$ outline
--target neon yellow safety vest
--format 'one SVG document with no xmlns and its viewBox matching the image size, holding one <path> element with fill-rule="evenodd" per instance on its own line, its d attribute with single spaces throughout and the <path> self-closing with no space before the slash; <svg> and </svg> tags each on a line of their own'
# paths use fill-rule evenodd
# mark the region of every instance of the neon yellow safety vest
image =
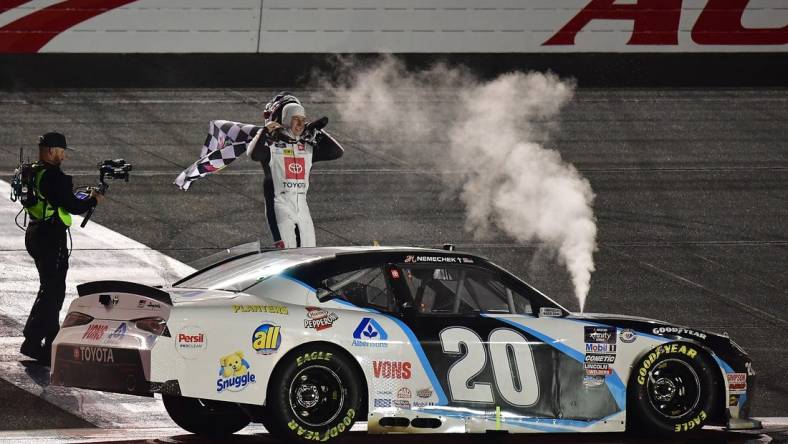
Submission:
<svg viewBox="0 0 788 444">
<path fill-rule="evenodd" d="M 38 166 L 35 168 L 41 168 L 36 172 L 35 179 L 35 187 L 34 191 L 38 199 L 35 205 L 25 209 L 34 220 L 50 220 L 57 209 L 57 215 L 66 227 L 70 227 L 72 221 L 71 214 L 62 208 L 57 208 L 51 205 L 42 194 L 40 188 L 40 184 L 44 174 L 47 170 L 42 167 Z"/>
</svg>

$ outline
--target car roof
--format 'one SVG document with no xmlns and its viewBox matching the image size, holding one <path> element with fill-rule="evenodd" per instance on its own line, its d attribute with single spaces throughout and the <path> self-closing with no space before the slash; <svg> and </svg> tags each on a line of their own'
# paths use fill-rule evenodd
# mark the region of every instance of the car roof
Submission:
<svg viewBox="0 0 788 444">
<path fill-rule="evenodd" d="M 270 249 L 262 250 L 255 248 L 245 250 L 206 265 L 205 267 L 173 284 L 174 287 L 185 285 L 194 278 L 202 275 L 202 279 L 226 279 L 229 275 L 234 273 L 233 269 L 237 267 L 247 269 L 252 268 L 258 277 L 271 273 L 278 273 L 306 266 L 310 268 L 310 264 L 319 263 L 336 259 L 366 257 L 375 258 L 414 254 L 424 254 L 444 256 L 459 256 L 476 258 L 486 261 L 486 259 L 471 254 L 454 251 L 416 247 L 390 246 L 335 246 L 333 247 L 313 247 L 286 249 Z M 233 289 L 240 290 L 247 278 L 234 282 Z M 240 278 L 233 276 L 231 280 Z M 239 274 L 246 274 L 242 270 Z"/>
</svg>

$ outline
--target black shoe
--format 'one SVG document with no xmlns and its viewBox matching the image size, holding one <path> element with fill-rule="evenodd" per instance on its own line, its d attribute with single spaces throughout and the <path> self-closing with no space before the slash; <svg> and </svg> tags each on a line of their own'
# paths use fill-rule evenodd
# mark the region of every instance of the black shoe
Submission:
<svg viewBox="0 0 788 444">
<path fill-rule="evenodd" d="M 43 349 L 41 345 L 40 340 L 37 342 L 28 338 L 29 339 L 25 339 L 20 348 L 20 352 L 24 355 L 29 357 L 35 360 L 40 361 L 44 356 Z"/>
</svg>

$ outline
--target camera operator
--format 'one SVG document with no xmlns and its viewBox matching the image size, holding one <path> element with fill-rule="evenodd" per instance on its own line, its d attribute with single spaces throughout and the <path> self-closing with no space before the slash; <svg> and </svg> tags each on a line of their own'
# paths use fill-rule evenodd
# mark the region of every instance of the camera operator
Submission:
<svg viewBox="0 0 788 444">
<path fill-rule="evenodd" d="M 65 296 L 65 285 L 69 254 L 65 233 L 72 223 L 71 214 L 83 214 L 103 199 L 101 194 L 92 191 L 86 199 L 76 198 L 73 190 L 72 177 L 62 173 L 61 166 L 69 149 L 64 135 L 56 132 L 49 132 L 39 138 L 39 161 L 35 165 L 35 192 L 39 200 L 33 207 L 25 208 L 31 220 L 26 232 L 25 243 L 27 251 L 34 260 L 39 274 L 40 288 L 23 331 L 25 339 L 21 347 L 21 353 L 48 365 L 51 357 L 51 345 L 59 330 L 59 315 Z"/>
</svg>

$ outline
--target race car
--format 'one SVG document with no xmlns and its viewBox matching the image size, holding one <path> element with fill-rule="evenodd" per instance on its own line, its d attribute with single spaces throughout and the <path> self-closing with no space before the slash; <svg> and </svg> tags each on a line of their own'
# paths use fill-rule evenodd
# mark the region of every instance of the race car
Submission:
<svg viewBox="0 0 788 444">
<path fill-rule="evenodd" d="M 100 281 L 81 284 L 53 347 L 52 384 L 146 396 L 160 395 L 173 421 L 191 433 L 214 436 L 229 435 L 257 421 L 285 442 L 340 439 L 358 421 L 366 421 L 368 433 L 611 432 L 635 428 L 665 434 L 689 432 L 714 423 L 732 429 L 760 428 L 758 421 L 748 418 L 756 376 L 747 354 L 728 336 L 631 316 L 572 313 L 509 272 L 482 257 L 446 249 L 390 247 L 329 247 L 244 252 L 217 260 L 165 289 L 121 281 Z"/>
</svg>

